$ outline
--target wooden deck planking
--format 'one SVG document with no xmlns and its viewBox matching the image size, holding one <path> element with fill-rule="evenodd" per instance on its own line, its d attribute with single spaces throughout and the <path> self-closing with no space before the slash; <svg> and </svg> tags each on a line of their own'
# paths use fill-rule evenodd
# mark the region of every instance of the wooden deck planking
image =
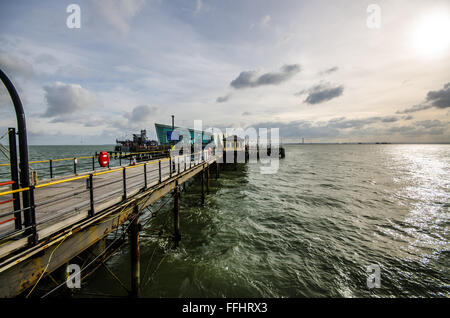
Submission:
<svg viewBox="0 0 450 318">
<path fill-rule="evenodd" d="M 48 241 L 39 243 L 34 247 L 19 253 L 0 264 L 0 297 L 12 297 L 34 285 L 44 270 L 48 266 L 46 273 L 50 273 L 55 269 L 68 262 L 72 258 L 110 233 L 116 228 L 124 223 L 133 210 L 133 206 L 137 204 L 141 210 L 157 201 L 175 189 L 176 185 L 180 185 L 192 178 L 217 159 L 212 157 L 208 162 L 203 162 L 184 172 L 175 175 L 171 178 L 167 178 L 156 186 L 150 187 L 143 191 L 140 189 L 134 190 L 135 194 L 131 194 L 128 200 L 120 202 L 102 213 L 91 218 L 84 218 L 81 222 L 68 224 L 63 232 L 56 234 Z"/>
<path fill-rule="evenodd" d="M 89 191 L 87 187 L 87 178 L 58 184 L 46 187 L 35 189 L 36 215 L 38 238 L 42 239 L 58 231 L 87 217 L 90 208 Z M 98 212 L 119 203 L 123 200 L 123 187 L 122 170 L 99 175 L 93 177 L 94 189 L 94 210 Z M 126 168 L 127 197 L 135 195 L 145 186 L 144 173 L 144 166 Z M 147 188 L 159 184 L 159 171 L 158 160 L 147 161 Z M 22 239 L 0 245 L 0 258 L 25 245 L 27 239 Z M 161 182 L 170 178 L 169 161 L 161 161 Z M 0 235 L 14 230 L 14 221 L 0 225 Z M 176 161 L 174 175 L 184 171 L 184 157 L 180 157 L 180 171 L 178 171 L 178 164 Z M 7 207 L 0 206 L 0 213 L 12 211 L 12 203 Z M 57 199 L 78 191 L 80 194 L 61 200 Z M 186 156 L 186 170 L 189 170 L 190 158 Z M 66 179 L 74 176 L 66 176 L 58 179 Z M 53 180 L 41 181 L 40 185 Z M 114 167 L 103 171 L 118 169 Z M 0 218 L 0 221 L 10 217 Z M 196 163 L 200 163 L 197 158 Z M 191 165 L 194 166 L 194 160 Z"/>
</svg>

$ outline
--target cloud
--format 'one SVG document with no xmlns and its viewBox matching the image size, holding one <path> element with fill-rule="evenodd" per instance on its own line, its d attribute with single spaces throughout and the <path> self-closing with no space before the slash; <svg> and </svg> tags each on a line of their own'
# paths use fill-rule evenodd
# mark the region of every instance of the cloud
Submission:
<svg viewBox="0 0 450 318">
<path fill-rule="evenodd" d="M 227 94 L 229 95 L 226 95 L 222 97 L 218 97 L 216 100 L 217 103 L 222 103 L 226 102 L 230 99 L 231 95 L 232 94 Z"/>
<path fill-rule="evenodd" d="M 230 86 L 236 89 L 241 89 L 260 86 L 265 85 L 277 85 L 290 79 L 296 74 L 300 72 L 301 68 L 299 64 L 294 64 L 290 65 L 285 65 L 281 68 L 279 72 L 271 72 L 258 76 L 257 71 L 245 71 L 241 72 L 237 78 L 230 82 Z"/>
<path fill-rule="evenodd" d="M 42 64 L 54 65 L 58 63 L 58 59 L 52 55 L 45 53 L 41 54 L 40 54 L 34 59 L 35 63 Z"/>
<path fill-rule="evenodd" d="M 86 108 L 98 106 L 99 102 L 96 95 L 76 84 L 66 84 L 59 82 L 57 82 L 52 85 L 43 86 L 48 107 L 46 111 L 41 117 L 57 117 L 53 120 L 56 122 L 60 122 L 71 119 L 71 114 L 77 113 Z"/>
<path fill-rule="evenodd" d="M 426 128 L 442 128 L 450 124 L 447 122 L 442 122 L 439 120 L 425 120 L 423 121 L 417 121 L 413 124 Z"/>
<path fill-rule="evenodd" d="M 321 84 L 314 86 L 308 90 L 306 92 L 308 95 L 304 101 L 308 104 L 319 104 L 330 100 L 338 97 L 342 95 L 344 90 L 344 86 L 342 85 L 338 86 L 334 86 L 328 83 L 324 83 L 326 84 Z M 304 91 L 296 94 L 297 95 L 301 95 L 306 91 Z"/>
<path fill-rule="evenodd" d="M 292 38 L 295 34 L 293 33 L 288 33 L 284 35 L 283 35 L 279 41 L 278 41 L 277 45 L 280 45 L 288 43 Z"/>
<path fill-rule="evenodd" d="M 433 107 L 434 106 L 423 104 L 425 105 L 416 105 L 402 111 L 398 111 L 395 113 L 400 114 L 406 114 L 415 112 L 428 109 Z"/>
<path fill-rule="evenodd" d="M 101 118 L 98 117 L 86 118 L 81 117 L 72 119 L 72 123 L 73 122 L 81 124 L 85 127 L 95 127 L 104 126 L 108 129 L 114 131 L 119 131 L 123 132 L 126 131 L 135 130 L 142 126 L 144 122 L 152 120 L 152 117 L 159 113 L 159 107 L 144 105 L 140 105 L 135 107 L 129 112 L 124 112 L 120 115 L 116 114 L 109 114 L 101 116 Z"/>
<path fill-rule="evenodd" d="M 261 24 L 262 26 L 266 26 L 270 23 L 271 19 L 271 16 L 269 15 L 264 16 L 261 20 Z"/>
<path fill-rule="evenodd" d="M 202 10 L 203 4 L 202 0 L 197 0 L 196 3 L 196 8 L 195 13 L 199 13 Z"/>
<path fill-rule="evenodd" d="M 158 110 L 158 108 L 154 106 L 142 105 L 133 108 L 132 112 L 126 117 L 128 117 L 130 122 L 142 122 L 150 119 L 153 115 L 157 114 Z"/>
<path fill-rule="evenodd" d="M 145 4 L 145 0 L 112 0 L 108 1 L 96 0 L 95 3 L 97 10 L 98 14 L 109 24 L 116 29 L 123 35 L 127 34 L 129 30 L 129 22 L 142 8 Z"/>
<path fill-rule="evenodd" d="M 320 74 L 325 75 L 330 74 L 334 72 L 336 72 L 340 69 L 336 66 L 333 67 L 328 69 L 321 72 Z"/>
<path fill-rule="evenodd" d="M 253 125 L 256 128 L 279 128 L 281 138 L 297 138 L 301 137 L 334 139 L 339 138 L 373 136 L 371 137 L 384 136 L 389 136 L 395 134 L 411 137 L 419 137 L 427 135 L 443 135 L 449 123 L 442 122 L 437 120 L 432 120 L 420 121 L 408 126 L 390 126 L 395 122 L 399 121 L 402 118 L 391 116 L 377 116 L 373 117 L 354 119 L 348 119 L 344 117 L 336 118 L 322 122 L 316 122 L 301 120 L 293 121 L 285 123 L 283 122 L 264 122 Z"/>
<path fill-rule="evenodd" d="M 429 109 L 434 107 L 442 109 L 449 108 L 450 106 L 450 82 L 445 84 L 443 89 L 436 91 L 429 91 L 427 94 L 426 101 L 421 104 L 413 106 L 404 110 L 395 112 L 398 114 L 406 114 L 416 112 L 423 110 Z"/>
<path fill-rule="evenodd" d="M 391 127 L 388 129 L 383 131 L 383 134 L 387 135 L 398 134 L 409 137 L 421 137 L 427 135 L 443 135 L 445 131 L 445 129 L 441 127 L 442 128 L 425 128 L 419 127 L 419 128 L 411 126 L 397 126 L 395 127 Z"/>
<path fill-rule="evenodd" d="M 34 70 L 32 65 L 24 60 L 0 51 L 0 68 L 9 76 L 27 78 L 34 76 Z M 13 78 L 10 79 L 14 82 Z"/>
<path fill-rule="evenodd" d="M 83 121 L 83 126 L 86 127 L 98 127 L 104 125 L 105 125 L 105 121 L 100 119 L 93 119 L 91 120 L 87 120 Z"/>
<path fill-rule="evenodd" d="M 442 109 L 450 107 L 450 82 L 446 84 L 445 84 L 443 89 L 442 89 L 438 91 L 432 91 L 428 92 L 427 97 L 427 102 L 431 103 L 431 105 L 438 108 L 442 108 Z"/>
<path fill-rule="evenodd" d="M 389 116 L 381 118 L 381 122 L 386 123 L 390 123 L 398 121 L 398 118 L 392 116 Z"/>
<path fill-rule="evenodd" d="M 359 119 L 347 119 L 344 117 L 333 119 L 327 122 L 327 126 L 339 129 L 358 128 L 362 128 L 369 125 L 377 123 L 391 123 L 398 122 L 399 118 L 392 116 L 387 116 L 383 117 L 375 116 L 376 117 L 371 117 Z"/>
<path fill-rule="evenodd" d="M 308 121 L 299 120 L 286 123 L 278 122 L 265 122 L 257 124 L 253 126 L 257 129 L 262 128 L 279 128 L 280 136 L 284 138 L 297 138 L 301 136 L 305 136 L 316 138 L 330 138 L 339 135 L 339 130 L 333 127 L 326 125 L 318 125 L 312 122 Z"/>
</svg>

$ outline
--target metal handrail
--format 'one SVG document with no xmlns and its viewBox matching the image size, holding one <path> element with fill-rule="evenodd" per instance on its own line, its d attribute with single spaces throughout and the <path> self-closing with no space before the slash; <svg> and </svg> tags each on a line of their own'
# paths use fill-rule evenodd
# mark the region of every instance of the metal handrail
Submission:
<svg viewBox="0 0 450 318">
<path fill-rule="evenodd" d="M 172 160 L 169 158 L 165 158 L 163 159 L 159 159 L 144 163 L 135 165 L 122 167 L 93 173 L 93 176 L 97 176 L 114 172 L 120 171 L 123 169 L 131 169 L 146 165 L 156 164 L 160 161 L 162 162 Z M 54 181 L 47 183 L 35 185 L 35 189 L 46 187 L 54 185 L 82 179 L 89 178 L 89 174 L 86 175 L 78 176 L 60 180 Z M 30 186 L 25 188 L 19 188 L 19 189 L 2 192 L 0 194 L 2 196 L 10 194 L 17 193 L 30 190 Z M 180 155 L 172 157 L 173 158 L 183 157 L 187 155 L 186 154 Z M 201 152 L 196 153 L 190 153 L 193 155 L 200 154 Z"/>
<path fill-rule="evenodd" d="M 118 193 L 123 192 L 123 199 L 127 199 L 127 192 L 136 186 L 143 184 L 146 190 L 149 182 L 148 175 L 149 171 L 159 171 L 159 175 L 149 178 L 152 182 L 156 180 L 163 181 L 162 177 L 163 171 L 169 170 L 169 174 L 168 178 L 188 170 L 187 166 L 182 170 L 180 165 L 180 161 L 185 161 L 188 157 L 190 162 L 189 168 L 196 167 L 201 163 L 207 163 L 216 156 L 207 159 L 204 150 L 196 153 L 178 155 L 167 158 L 158 159 L 131 166 L 122 166 L 119 168 L 96 172 L 92 172 L 88 174 L 79 176 L 75 176 L 68 178 L 37 185 L 32 185 L 28 187 L 2 192 L 0 196 L 28 191 L 31 199 L 30 207 L 14 211 L 1 213 L 0 217 L 16 214 L 30 210 L 32 218 L 30 225 L 26 227 L 31 230 L 32 234 L 28 235 L 29 239 L 29 244 L 33 245 L 38 242 L 38 233 L 37 226 L 47 222 L 49 219 L 41 219 L 37 223 L 35 209 L 38 207 L 60 201 L 79 194 L 89 192 L 89 199 L 76 205 L 74 210 L 78 210 L 82 206 L 88 206 L 88 217 L 93 217 L 95 214 L 95 203 L 99 204 L 98 198 L 94 198 L 93 193 L 94 188 L 98 188 L 109 184 L 100 184 L 94 187 L 93 181 L 93 177 L 115 172 L 122 171 L 124 177 L 116 182 L 123 181 L 123 187 L 114 191 L 106 194 L 105 197 L 109 197 L 114 193 Z M 37 203 L 34 199 L 36 189 L 42 188 L 58 184 L 60 184 L 84 179 L 89 179 L 86 190 L 70 193 L 62 193 L 62 196 L 58 196 L 46 201 Z M 127 178 L 126 170 L 144 166 L 143 173 L 145 179 L 128 185 L 126 181 L 138 177 L 142 177 L 142 174 L 132 175 Z M 17 234 L 17 228 L 13 231 L 1 236 L 1 241 Z M 71 211 L 67 211 L 53 215 L 50 219 L 52 220 Z M 155 169 L 148 170 L 147 166 L 157 163 L 159 166 Z M 169 160 L 169 166 L 162 167 L 161 163 Z"/>
<path fill-rule="evenodd" d="M 60 161 L 64 161 L 78 159 L 90 159 L 94 158 L 94 159 L 98 157 L 98 155 L 94 155 L 92 156 L 88 156 L 76 157 L 66 158 L 50 159 L 46 160 L 30 161 L 29 164 L 43 163 L 47 163 L 51 161 L 56 162 Z M 138 152 L 123 153 L 117 154 L 111 154 L 111 157 L 125 156 L 141 154 L 160 153 L 166 153 L 170 151 L 171 150 L 158 150 L 158 151 Z M 11 164 L 9 163 L 2 163 L 4 164 L 0 164 L 0 166 L 8 166 Z"/>
</svg>

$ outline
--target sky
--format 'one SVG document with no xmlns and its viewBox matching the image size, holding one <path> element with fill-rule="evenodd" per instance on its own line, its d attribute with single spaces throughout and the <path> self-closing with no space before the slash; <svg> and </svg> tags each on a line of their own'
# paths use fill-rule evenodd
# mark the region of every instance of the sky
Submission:
<svg viewBox="0 0 450 318">
<path fill-rule="evenodd" d="M 329 142 L 380 142 L 437 143 L 450 142 L 450 1 L 398 0 L 394 1 L 336 0 L 327 1 L 273 0 L 174 0 L 8 1 L 0 0 L 0 67 L 16 86 L 25 109 L 29 144 L 114 144 L 117 138 L 129 137 L 141 129 L 147 129 L 150 136 L 154 136 L 154 122 L 170 124 L 172 113 L 178 126 L 194 127 L 194 120 L 203 120 L 203 127 L 279 128 L 282 141 Z M 14 109 L 5 88 L 0 86 L 0 136 L 10 127 L 16 126 Z M 66 10 L 71 3 L 80 7 L 80 28 L 73 28 L 73 10 Z"/>
</svg>

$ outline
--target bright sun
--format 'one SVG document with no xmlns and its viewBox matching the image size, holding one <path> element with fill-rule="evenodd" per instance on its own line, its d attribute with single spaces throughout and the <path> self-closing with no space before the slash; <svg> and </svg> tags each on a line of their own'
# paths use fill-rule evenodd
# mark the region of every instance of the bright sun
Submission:
<svg viewBox="0 0 450 318">
<path fill-rule="evenodd" d="M 414 49 L 420 54 L 429 57 L 438 57 L 450 49 L 450 16 L 444 13 L 436 12 L 437 13 L 430 14 L 426 16 L 421 20 L 419 22 L 412 35 Z"/>
</svg>

